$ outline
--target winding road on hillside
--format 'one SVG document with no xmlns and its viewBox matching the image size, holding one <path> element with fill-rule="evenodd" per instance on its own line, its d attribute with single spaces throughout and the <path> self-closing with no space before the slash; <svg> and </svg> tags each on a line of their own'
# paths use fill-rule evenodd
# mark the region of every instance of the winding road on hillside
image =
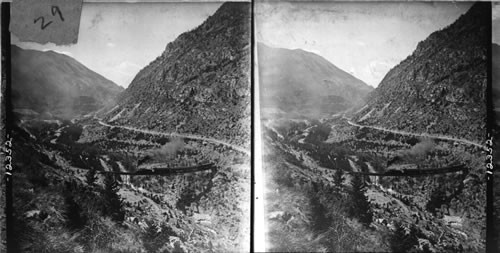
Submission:
<svg viewBox="0 0 500 253">
<path fill-rule="evenodd" d="M 177 175 L 197 172 L 211 170 L 216 166 L 212 163 L 207 163 L 209 164 L 204 164 L 200 165 L 183 167 L 167 168 L 140 168 L 134 172 L 127 172 L 121 171 L 119 172 L 110 170 L 100 171 L 96 171 L 99 173 L 105 174 L 130 175 Z"/>
<path fill-rule="evenodd" d="M 109 127 L 112 128 L 120 128 L 132 131 L 144 133 L 154 135 L 172 137 L 179 137 L 188 139 L 199 140 L 210 142 L 226 146 L 230 148 L 246 154 L 250 157 L 250 151 L 242 147 L 219 140 L 218 139 L 210 138 L 205 137 L 196 135 L 188 134 L 172 133 L 168 133 L 151 130 L 142 129 L 126 126 L 122 126 L 110 125 L 100 120 L 97 122 L 103 126 Z"/>
<path fill-rule="evenodd" d="M 375 129 L 381 131 L 389 132 L 401 135 L 420 137 L 450 141 L 458 142 L 466 144 L 471 145 L 484 149 L 485 147 L 484 145 L 469 140 L 451 137 L 447 136 L 431 134 L 423 133 L 413 133 L 405 131 L 389 129 L 381 127 L 375 126 L 361 125 L 353 122 L 349 119 L 344 117 L 347 121 L 347 123 L 353 126 L 363 128 L 368 128 Z"/>
</svg>

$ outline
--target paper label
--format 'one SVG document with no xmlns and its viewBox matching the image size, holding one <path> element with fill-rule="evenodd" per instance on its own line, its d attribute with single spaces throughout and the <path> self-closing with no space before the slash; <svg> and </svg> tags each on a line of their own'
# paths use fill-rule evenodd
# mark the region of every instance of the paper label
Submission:
<svg viewBox="0 0 500 253">
<path fill-rule="evenodd" d="M 13 0 L 11 7 L 11 16 L 10 31 L 22 41 L 31 42 L 35 42 L 43 44 L 50 42 L 60 45 L 74 44 L 77 43 L 79 30 L 80 19 L 82 7 L 82 0 Z"/>
</svg>

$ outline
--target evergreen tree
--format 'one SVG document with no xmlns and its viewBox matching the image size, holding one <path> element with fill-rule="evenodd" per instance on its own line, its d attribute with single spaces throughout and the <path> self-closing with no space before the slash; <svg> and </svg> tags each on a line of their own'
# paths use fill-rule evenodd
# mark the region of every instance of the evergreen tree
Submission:
<svg viewBox="0 0 500 253">
<path fill-rule="evenodd" d="M 336 194 L 340 194 L 342 192 L 343 188 L 343 183 L 345 179 L 344 180 L 343 174 L 343 170 L 340 168 L 338 168 L 335 172 L 333 180 L 334 180 L 335 188 L 334 187 L 335 191 Z"/>
<path fill-rule="evenodd" d="M 389 244 L 393 252 L 407 252 L 412 249 L 416 245 L 418 245 L 417 229 L 413 226 L 407 228 L 403 226 L 400 222 L 395 222 L 395 230 L 392 235 L 389 239 Z"/>
<path fill-rule="evenodd" d="M 83 213 L 81 208 L 77 202 L 76 202 L 72 193 L 68 193 L 66 194 L 65 195 L 65 216 L 66 216 L 68 220 L 68 224 L 71 228 L 78 229 L 82 228 L 86 225 L 87 221 L 87 219 Z"/>
<path fill-rule="evenodd" d="M 177 199 L 176 207 L 184 212 L 186 211 L 186 206 L 192 205 L 190 204 L 195 201 L 197 197 L 194 187 L 188 186 L 182 190 L 182 191 L 178 200 Z"/>
<path fill-rule="evenodd" d="M 145 248 L 147 252 L 159 252 L 159 251 L 165 243 L 169 240 L 170 236 L 178 236 L 169 226 L 165 224 L 157 225 L 150 221 L 145 221 L 147 225 L 146 231 L 142 235 L 142 241 Z M 172 252 L 185 252 L 179 248 Z M 160 252 L 165 252 L 164 250 Z"/>
<path fill-rule="evenodd" d="M 113 174 L 106 174 L 104 181 L 104 200 L 105 206 L 104 213 L 110 217 L 115 221 L 120 222 L 124 220 L 124 212 L 122 207 L 123 205 L 122 201 L 118 193 L 119 189 L 118 184 Z"/>
<path fill-rule="evenodd" d="M 426 207 L 427 211 L 432 212 L 430 213 L 436 214 L 436 210 L 440 208 L 442 204 L 447 203 L 447 199 L 445 191 L 442 187 L 436 187 L 431 193 L 429 197 L 429 199 L 426 205 Z"/>
<path fill-rule="evenodd" d="M 310 199 L 310 203 L 313 220 L 312 219 L 312 224 L 314 229 L 319 232 L 323 232 L 327 230 L 329 228 L 331 220 L 328 217 L 328 211 L 329 211 L 321 202 L 318 196 L 312 196 Z"/>
<path fill-rule="evenodd" d="M 146 230 L 142 237 L 143 244 L 145 249 L 149 252 L 157 252 L 158 250 L 165 242 L 164 240 L 159 240 L 161 235 L 161 233 L 158 227 L 152 222 L 150 222 L 146 221 L 147 226 L 148 225 Z"/>
<path fill-rule="evenodd" d="M 90 186 L 92 187 L 96 185 L 95 184 L 97 180 L 96 170 L 93 168 L 91 168 L 91 169 L 87 171 L 86 176 L 86 183 Z"/>
<path fill-rule="evenodd" d="M 373 215 L 369 203 L 368 199 L 365 194 L 366 189 L 363 181 L 360 175 L 354 175 L 351 182 L 352 189 L 350 193 L 350 200 L 349 215 L 354 218 L 357 218 L 361 223 L 365 225 L 369 225 L 372 221 Z"/>
</svg>

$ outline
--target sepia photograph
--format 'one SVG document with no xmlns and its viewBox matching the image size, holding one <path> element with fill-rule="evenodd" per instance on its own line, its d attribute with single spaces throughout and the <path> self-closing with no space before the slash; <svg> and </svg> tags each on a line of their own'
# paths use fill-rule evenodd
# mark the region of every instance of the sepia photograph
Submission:
<svg viewBox="0 0 500 253">
<path fill-rule="evenodd" d="M 486 176 L 484 143 L 487 133 L 487 115 L 486 96 L 491 40 L 491 4 L 463 2 L 281 2 L 262 1 L 255 3 L 255 27 L 259 85 L 264 193 L 264 207 L 265 247 L 268 252 L 484 252 L 486 247 Z"/>
<path fill-rule="evenodd" d="M 10 98 L 13 117 L 8 119 L 12 124 L 12 198 L 13 216 L 9 247 L 16 252 L 250 252 L 251 138 L 251 4 L 247 2 L 94 3 L 83 2 L 77 43 L 68 45 L 43 44 L 22 41 L 12 33 L 10 53 Z"/>
</svg>

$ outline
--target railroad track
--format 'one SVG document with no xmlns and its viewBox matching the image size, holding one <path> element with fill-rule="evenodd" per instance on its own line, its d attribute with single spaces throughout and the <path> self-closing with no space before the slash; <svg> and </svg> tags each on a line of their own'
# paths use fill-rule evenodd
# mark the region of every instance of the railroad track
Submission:
<svg viewBox="0 0 500 253">
<path fill-rule="evenodd" d="M 211 170 L 215 168 L 215 163 L 210 163 L 194 166 L 179 167 L 169 168 L 141 168 L 134 172 L 114 171 L 102 171 L 98 170 L 97 173 L 106 174 L 129 175 L 133 176 L 134 175 L 175 175 L 191 173 L 203 171 Z"/>
<path fill-rule="evenodd" d="M 222 145 L 243 153 L 250 156 L 251 152 L 247 149 L 227 142 L 212 138 L 205 137 L 191 134 L 171 133 L 161 132 L 158 131 L 141 129 L 127 126 L 111 125 L 100 120 L 98 120 L 100 125 L 112 128 L 119 128 L 142 133 L 161 136 L 174 137 L 179 137 L 187 139 L 200 140 Z"/>
<path fill-rule="evenodd" d="M 484 149 L 486 148 L 486 146 L 476 142 L 465 139 L 462 139 L 448 136 L 432 134 L 422 133 L 413 133 L 405 131 L 389 129 L 381 127 L 375 126 L 365 125 L 361 125 L 357 123 L 351 121 L 349 118 L 344 117 L 342 118 L 348 121 L 346 122 L 352 126 L 353 126 L 361 128 L 368 128 L 386 132 L 388 132 L 401 135 L 410 136 L 429 138 L 434 139 L 448 141 L 459 142 L 465 144 L 470 145 Z"/>
<path fill-rule="evenodd" d="M 459 171 L 466 172 L 469 170 L 465 165 L 461 164 L 462 165 L 456 165 L 439 168 L 429 169 L 402 169 L 400 170 L 392 169 L 382 173 L 365 172 L 361 172 L 345 171 L 345 173 L 350 174 L 356 175 L 377 176 L 383 177 L 390 176 L 397 176 L 412 177 L 423 176 L 443 174 L 459 172 Z"/>
</svg>

